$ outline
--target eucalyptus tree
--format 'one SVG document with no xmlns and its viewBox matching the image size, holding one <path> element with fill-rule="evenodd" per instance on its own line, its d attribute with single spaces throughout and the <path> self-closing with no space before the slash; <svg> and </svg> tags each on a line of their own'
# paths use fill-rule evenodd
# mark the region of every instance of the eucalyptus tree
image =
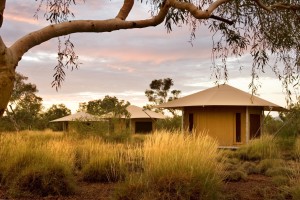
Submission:
<svg viewBox="0 0 300 200">
<path fill-rule="evenodd" d="M 178 98 L 181 92 L 180 90 L 174 90 L 170 91 L 171 87 L 175 84 L 171 78 L 166 78 L 162 79 L 153 79 L 149 85 L 150 89 L 146 89 L 145 94 L 151 104 L 148 104 L 144 107 L 150 110 L 154 110 L 153 109 L 157 112 L 162 112 L 162 109 L 156 108 L 154 107 L 156 106 L 166 102 L 174 100 Z M 173 116 L 177 115 L 176 110 L 172 109 L 168 109 L 173 115 Z"/>
<path fill-rule="evenodd" d="M 191 40 L 195 39 L 196 31 L 199 26 L 207 26 L 211 32 L 214 43 L 212 50 L 213 65 L 214 73 L 217 78 L 223 77 L 228 79 L 227 60 L 228 56 L 241 56 L 247 53 L 251 55 L 253 59 L 250 87 L 255 91 L 255 80 L 259 77 L 259 73 L 264 71 L 265 67 L 269 65 L 280 80 L 288 93 L 292 86 L 297 87 L 299 82 L 300 58 L 299 30 L 300 14 L 300 0 L 294 0 L 145 0 L 140 2 L 148 4 L 152 17 L 133 20 L 126 20 L 134 5 L 135 0 L 125 0 L 115 18 L 94 20 L 70 20 L 69 16 L 73 16 L 72 7 L 78 0 L 35 0 L 39 3 L 38 10 L 46 10 L 46 18 L 51 24 L 39 30 L 33 31 L 16 40 L 11 46 L 7 47 L 5 42 L 0 37 L 0 116 L 2 116 L 12 93 L 15 77 L 15 71 L 20 61 L 26 52 L 35 46 L 56 37 L 67 35 L 78 32 L 109 32 L 124 29 L 135 29 L 156 26 L 164 22 L 167 30 L 171 32 L 173 26 L 189 25 L 191 29 Z M 54 80 L 52 86 L 59 87 L 64 78 L 64 65 L 77 66 L 77 56 L 74 52 L 72 42 L 67 39 L 65 47 L 58 52 L 58 64 L 55 68 Z M 0 29 L 5 18 L 5 10 L 6 0 L 0 0 Z M 283 63 L 284 69 L 280 70 L 277 63 Z M 110 3 L 110 1 L 99 1 L 99 4 Z"/>
</svg>

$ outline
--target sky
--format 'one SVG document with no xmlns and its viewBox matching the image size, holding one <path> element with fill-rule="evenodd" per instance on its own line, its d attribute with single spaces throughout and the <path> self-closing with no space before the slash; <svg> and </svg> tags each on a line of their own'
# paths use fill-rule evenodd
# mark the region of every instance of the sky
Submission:
<svg viewBox="0 0 300 200">
<path fill-rule="evenodd" d="M 189 27 L 174 27 L 172 33 L 167 33 L 163 23 L 156 27 L 151 27 L 143 29 L 125 30 L 108 33 L 78 33 L 71 35 L 71 39 L 75 46 L 75 50 L 81 64 L 78 70 L 66 69 L 66 78 L 61 88 L 57 91 L 51 87 L 54 71 L 57 61 L 57 39 L 53 39 L 33 48 L 25 54 L 17 67 L 16 71 L 28 77 L 28 82 L 36 84 L 39 91 L 37 95 L 43 98 L 43 103 L 45 110 L 54 104 L 64 103 L 74 114 L 78 108 L 79 103 L 97 99 L 102 99 L 105 95 L 114 96 L 121 100 L 129 101 L 132 105 L 143 106 L 149 103 L 144 93 L 153 79 L 171 78 L 174 83 L 173 89 L 182 90 L 181 97 L 215 86 L 215 79 L 211 77 L 211 62 L 212 34 L 204 27 L 200 27 L 196 34 L 196 39 L 191 46 L 189 42 L 190 36 Z M 3 25 L 0 30 L 0 34 L 5 44 L 9 47 L 18 39 L 31 32 L 42 28 L 49 24 L 43 17 L 44 12 L 40 10 L 38 20 L 33 16 L 38 6 L 38 1 L 30 0 L 8 0 L 6 7 Z M 78 1 L 78 5 L 74 9 L 75 19 L 105 19 L 114 18 L 122 4 L 122 0 L 101 1 L 91 0 L 86 0 L 86 2 Z M 228 66 L 229 70 L 229 79 L 228 84 L 251 94 L 249 87 L 251 62 L 250 55 L 245 54 L 239 59 L 229 58 Z M 261 74 L 260 80 L 261 86 L 258 91 L 258 96 L 286 108 L 286 102 L 281 83 L 268 68 L 265 74 Z M 142 19 L 150 17 L 149 10 L 149 5 L 137 3 L 127 20 Z M 242 64 L 243 70 L 239 70 Z"/>
</svg>

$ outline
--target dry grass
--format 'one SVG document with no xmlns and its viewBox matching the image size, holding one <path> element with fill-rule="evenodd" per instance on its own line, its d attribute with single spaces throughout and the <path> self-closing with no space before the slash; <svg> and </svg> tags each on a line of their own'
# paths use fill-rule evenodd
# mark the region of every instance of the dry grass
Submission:
<svg viewBox="0 0 300 200">
<path fill-rule="evenodd" d="M 237 152 L 238 157 L 244 160 L 256 160 L 271 159 L 275 159 L 280 157 L 280 151 L 275 137 L 271 135 L 262 135 L 261 138 L 252 140 L 246 145 L 241 147 Z"/>
<path fill-rule="evenodd" d="M 186 135 L 178 133 L 164 132 L 157 132 L 145 140 L 142 150 L 143 156 L 143 172 L 136 174 L 132 174 L 124 185 L 120 198 L 125 198 L 134 199 L 133 195 L 142 199 L 147 199 L 151 196 L 152 199 L 216 199 L 218 195 L 218 189 L 222 181 L 222 163 L 218 162 L 220 155 L 217 149 L 218 145 L 213 139 L 206 135 L 202 134 Z"/>
</svg>

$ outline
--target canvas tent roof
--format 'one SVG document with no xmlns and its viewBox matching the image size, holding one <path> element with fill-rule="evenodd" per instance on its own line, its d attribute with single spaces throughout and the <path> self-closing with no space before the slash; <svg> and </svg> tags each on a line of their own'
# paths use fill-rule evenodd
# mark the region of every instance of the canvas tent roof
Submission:
<svg viewBox="0 0 300 200">
<path fill-rule="evenodd" d="M 127 108 L 127 111 L 131 114 L 130 118 L 132 119 L 137 118 L 148 118 L 163 119 L 167 117 L 163 115 L 164 114 L 154 112 L 146 109 L 141 108 L 137 106 L 131 105 L 130 104 Z"/>
<path fill-rule="evenodd" d="M 264 110 L 271 111 L 269 110 L 276 111 L 286 111 L 287 109 L 275 104 L 260 98 L 228 85 L 224 84 L 222 85 L 216 86 L 184 97 L 162 104 L 156 107 L 165 108 L 179 108 L 197 106 L 255 106 L 264 107 Z"/>
<path fill-rule="evenodd" d="M 101 118 L 94 115 L 89 114 L 84 112 L 79 112 L 74 114 L 73 114 L 57 119 L 50 121 L 53 122 L 59 122 L 76 121 L 103 121 L 105 120 Z"/>
<path fill-rule="evenodd" d="M 154 112 L 134 105 L 129 105 L 127 108 L 127 110 L 130 114 L 130 119 L 144 119 L 148 118 L 157 119 L 163 119 L 167 117 L 163 115 L 164 114 Z M 113 115 L 112 113 L 109 113 L 101 115 L 101 118 L 105 118 L 108 119 L 113 117 Z M 121 118 L 125 118 L 123 115 Z"/>
</svg>

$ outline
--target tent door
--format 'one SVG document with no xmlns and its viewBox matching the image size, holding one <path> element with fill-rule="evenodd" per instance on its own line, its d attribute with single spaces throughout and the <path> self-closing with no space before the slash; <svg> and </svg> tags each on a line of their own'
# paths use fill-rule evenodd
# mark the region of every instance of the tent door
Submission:
<svg viewBox="0 0 300 200">
<path fill-rule="evenodd" d="M 250 114 L 250 139 L 259 138 L 261 134 L 261 127 L 260 129 L 261 121 L 261 115 L 259 114 Z"/>
<path fill-rule="evenodd" d="M 152 122 L 136 122 L 135 125 L 135 133 L 148 133 L 152 132 Z"/>
</svg>

